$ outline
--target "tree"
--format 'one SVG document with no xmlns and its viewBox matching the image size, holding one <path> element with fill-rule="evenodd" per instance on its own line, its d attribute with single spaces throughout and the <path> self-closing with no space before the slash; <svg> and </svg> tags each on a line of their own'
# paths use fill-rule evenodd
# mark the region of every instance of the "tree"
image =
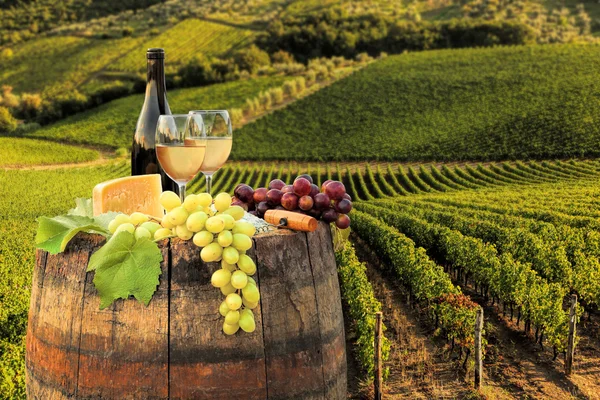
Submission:
<svg viewBox="0 0 600 400">
<path fill-rule="evenodd" d="M 15 118 L 11 114 L 7 107 L 0 107 L 0 133 L 9 133 L 15 130 L 17 126 L 17 122 Z"/>
<path fill-rule="evenodd" d="M 251 73 L 255 73 L 261 66 L 270 65 L 271 61 L 268 53 L 260 49 L 255 45 L 253 45 L 248 48 L 240 51 L 235 54 L 234 60 L 240 70 L 246 70 Z"/>
</svg>

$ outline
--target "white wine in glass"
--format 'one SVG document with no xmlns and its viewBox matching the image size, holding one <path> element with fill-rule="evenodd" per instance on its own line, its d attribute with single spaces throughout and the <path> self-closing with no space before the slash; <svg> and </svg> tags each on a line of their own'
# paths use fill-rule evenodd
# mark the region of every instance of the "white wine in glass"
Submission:
<svg viewBox="0 0 600 400">
<path fill-rule="evenodd" d="M 212 175 L 224 165 L 230 154 L 232 147 L 232 127 L 229 115 L 226 110 L 198 110 L 196 111 L 190 111 L 189 114 L 195 116 L 201 116 L 202 122 L 205 130 L 206 146 L 206 152 L 204 160 L 200 170 L 205 176 L 206 182 L 207 192 L 211 194 L 212 180 Z"/>
<path fill-rule="evenodd" d="M 178 184 L 179 194 L 182 203 L 185 198 L 185 188 L 187 183 L 193 179 L 195 175 L 199 173 L 206 153 L 206 139 L 201 116 L 185 115 L 161 115 L 158 120 L 156 132 L 156 149 L 157 157 L 161 167 L 170 178 Z"/>
</svg>

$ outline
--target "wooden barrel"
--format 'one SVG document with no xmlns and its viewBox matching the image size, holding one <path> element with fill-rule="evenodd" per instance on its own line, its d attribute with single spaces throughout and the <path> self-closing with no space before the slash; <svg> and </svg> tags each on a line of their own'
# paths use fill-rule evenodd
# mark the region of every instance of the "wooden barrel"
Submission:
<svg viewBox="0 0 600 400">
<path fill-rule="evenodd" d="M 199 257 L 199 249 L 192 243 L 178 240 L 166 241 L 160 245 L 164 258 L 159 288 L 147 308 L 134 300 L 120 300 L 104 310 L 99 310 L 99 298 L 92 282 L 93 274 L 85 272 L 90 255 L 103 244 L 103 237 L 80 234 L 69 245 L 64 253 L 54 256 L 38 250 L 33 280 L 27 336 L 26 371 L 27 395 L 31 399 L 234 399 L 346 399 L 346 354 L 340 294 L 329 226 L 322 223 L 313 233 L 281 231 L 255 236 L 253 247 L 248 253 L 257 263 L 256 279 L 262 296 L 256 311 L 256 332 L 249 334 L 241 331 L 230 337 L 221 332 L 223 319 L 217 310 L 224 296 L 209 283 L 212 273 L 221 266 L 217 263 L 203 263 Z"/>
</svg>

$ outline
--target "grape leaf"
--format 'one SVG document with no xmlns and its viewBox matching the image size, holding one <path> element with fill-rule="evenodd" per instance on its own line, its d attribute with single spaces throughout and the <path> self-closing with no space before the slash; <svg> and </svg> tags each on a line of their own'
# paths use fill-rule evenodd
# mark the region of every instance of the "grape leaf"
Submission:
<svg viewBox="0 0 600 400">
<path fill-rule="evenodd" d="M 75 200 L 76 204 L 76 208 L 72 209 L 68 211 L 68 215 L 75 215 L 93 218 L 93 206 L 92 199 L 78 198 Z"/>
<path fill-rule="evenodd" d="M 131 233 L 124 231 L 114 236 L 102 247 L 91 256 L 88 266 L 87 271 L 95 271 L 93 282 L 100 296 L 100 310 L 110 306 L 115 299 L 126 299 L 131 295 L 147 306 L 157 288 L 161 271 L 162 254 L 157 244 L 145 238 L 137 239 Z"/>
<path fill-rule="evenodd" d="M 108 227 L 109 223 L 120 213 L 114 212 L 108 212 L 97 216 L 93 218 L 96 224 L 102 227 L 108 231 Z"/>
<path fill-rule="evenodd" d="M 57 254 L 64 251 L 69 241 L 79 232 L 97 233 L 106 236 L 109 234 L 108 230 L 99 224 L 93 219 L 88 217 L 75 215 L 64 215 L 51 218 L 41 216 L 38 220 L 39 224 L 36 236 L 36 246 L 41 249 L 45 250 L 52 254 Z"/>
</svg>

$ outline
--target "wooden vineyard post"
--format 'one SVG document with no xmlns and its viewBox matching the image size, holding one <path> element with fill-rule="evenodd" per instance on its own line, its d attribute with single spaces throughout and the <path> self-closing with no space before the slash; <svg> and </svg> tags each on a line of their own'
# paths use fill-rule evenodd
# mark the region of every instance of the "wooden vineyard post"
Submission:
<svg viewBox="0 0 600 400">
<path fill-rule="evenodd" d="M 374 399 L 377 400 L 382 400 L 382 362 L 381 358 L 382 354 L 381 350 L 382 342 L 382 312 L 376 312 L 375 337 L 375 341 L 374 364 L 374 390 L 375 394 Z"/>
<path fill-rule="evenodd" d="M 482 360 L 482 344 L 483 316 L 483 309 L 479 307 L 476 314 L 475 331 L 475 374 L 474 381 L 476 389 L 480 389 L 482 385 L 482 373 L 483 369 Z"/>
<path fill-rule="evenodd" d="M 569 321 L 569 331 L 567 347 L 567 351 L 565 361 L 565 374 L 569 376 L 572 372 L 572 368 L 575 346 L 576 324 L 576 315 L 577 295 L 573 294 L 571 297 L 571 303 Z"/>
</svg>

